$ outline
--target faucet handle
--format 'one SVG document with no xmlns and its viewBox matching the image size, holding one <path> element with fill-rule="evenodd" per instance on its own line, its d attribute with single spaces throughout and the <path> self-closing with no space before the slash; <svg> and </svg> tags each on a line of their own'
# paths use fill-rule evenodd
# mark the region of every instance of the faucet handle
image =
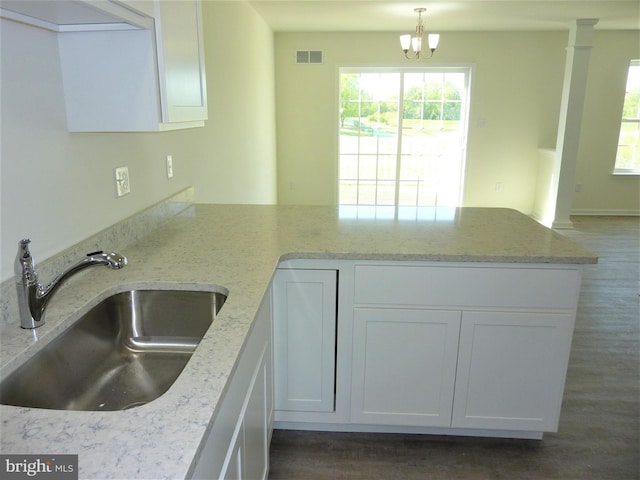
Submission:
<svg viewBox="0 0 640 480">
<path fill-rule="evenodd" d="M 25 239 L 20 240 L 19 245 L 19 250 L 18 254 L 23 258 L 26 258 L 31 256 L 29 249 L 29 245 L 31 242 L 31 240 L 27 238 Z"/>
<path fill-rule="evenodd" d="M 35 270 L 34 260 L 29 250 L 30 239 L 22 239 L 19 243 L 18 253 L 16 258 L 15 269 L 16 279 L 18 283 L 30 284 L 33 283 L 37 284 L 38 280 L 37 274 Z"/>
</svg>

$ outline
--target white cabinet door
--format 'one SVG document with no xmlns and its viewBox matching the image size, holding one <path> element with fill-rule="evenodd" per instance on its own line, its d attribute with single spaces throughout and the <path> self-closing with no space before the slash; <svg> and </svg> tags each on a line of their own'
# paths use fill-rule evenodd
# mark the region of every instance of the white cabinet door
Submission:
<svg viewBox="0 0 640 480">
<path fill-rule="evenodd" d="M 265 350 L 260 364 L 257 370 L 253 385 L 248 397 L 247 406 L 244 418 L 244 445 L 243 454 L 244 472 L 240 478 L 247 479 L 266 479 L 268 475 L 268 452 L 269 440 L 268 423 L 269 419 L 267 395 L 268 373 L 267 363 L 270 358 Z"/>
<path fill-rule="evenodd" d="M 168 123 L 207 120 L 207 104 L 201 9 L 200 2 L 193 0 L 183 0 L 181 1 L 157 2 L 160 21 L 156 20 L 156 33 L 161 39 L 158 43 L 158 50 L 163 122 Z"/>
<path fill-rule="evenodd" d="M 461 313 L 457 311 L 438 311 L 414 309 L 355 308 L 354 315 L 351 408 L 351 422 L 358 423 L 422 426 L 450 426 L 453 397 Z"/>
<path fill-rule="evenodd" d="M 452 427 L 539 431 L 557 431 L 573 328 L 573 314 L 561 314 L 504 312 L 463 312 L 452 422 Z"/>
<path fill-rule="evenodd" d="M 255 371 L 239 418 L 219 477 L 226 480 L 259 479 L 266 479 L 268 475 L 269 417 L 267 396 L 268 392 L 268 364 L 269 358 L 267 345 L 260 356 L 260 362 Z"/>
<path fill-rule="evenodd" d="M 243 478 L 245 468 L 244 467 L 244 426 L 242 422 L 238 425 L 238 429 L 233 438 L 234 439 L 230 447 L 226 461 L 223 467 L 219 478 L 225 480 L 239 480 Z"/>
<path fill-rule="evenodd" d="M 337 274 L 336 270 L 317 270 L 279 269 L 276 273 L 273 286 L 274 299 L 274 386 L 275 410 L 289 411 L 330 412 L 334 410 L 336 323 Z"/>
<path fill-rule="evenodd" d="M 207 103 L 201 11 L 199 1 L 154 1 L 154 17 L 152 28 L 120 31 L 88 31 L 59 33 L 58 38 L 68 130 L 74 132 L 103 132 L 160 131 L 203 126 L 207 115 Z M 142 2 L 144 13 L 149 11 L 149 2 Z"/>
</svg>

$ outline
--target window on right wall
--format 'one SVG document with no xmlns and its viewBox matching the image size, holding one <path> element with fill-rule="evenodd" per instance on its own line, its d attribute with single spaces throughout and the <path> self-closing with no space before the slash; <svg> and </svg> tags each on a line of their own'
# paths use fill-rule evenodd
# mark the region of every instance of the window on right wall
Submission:
<svg viewBox="0 0 640 480">
<path fill-rule="evenodd" d="M 632 60 L 629 67 L 618 144 L 614 170 L 613 174 L 627 174 L 640 175 L 640 60 Z"/>
</svg>

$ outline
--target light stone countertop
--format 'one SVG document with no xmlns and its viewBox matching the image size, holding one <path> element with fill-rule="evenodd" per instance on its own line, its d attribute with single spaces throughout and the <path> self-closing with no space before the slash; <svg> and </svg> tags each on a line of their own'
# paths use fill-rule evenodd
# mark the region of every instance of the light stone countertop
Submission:
<svg viewBox="0 0 640 480">
<path fill-rule="evenodd" d="M 146 405 L 119 412 L 94 412 L 60 411 L 0 406 L 2 454 L 78 454 L 80 479 L 178 479 L 187 476 L 200 444 L 244 343 L 278 261 L 297 258 L 414 261 L 582 264 L 597 263 L 596 255 L 514 210 L 476 208 L 393 211 L 376 210 L 376 218 L 366 216 L 372 212 L 320 207 L 196 205 L 164 224 L 147 237 L 121 252 L 129 258 L 129 266 L 120 272 L 96 267 L 73 277 L 52 299 L 45 315 L 47 323 L 31 333 L 14 325 L 2 331 L 0 365 L 3 377 L 36 352 L 96 303 L 113 293 L 133 288 L 229 289 L 228 299 L 179 378 L 164 395 Z"/>
</svg>

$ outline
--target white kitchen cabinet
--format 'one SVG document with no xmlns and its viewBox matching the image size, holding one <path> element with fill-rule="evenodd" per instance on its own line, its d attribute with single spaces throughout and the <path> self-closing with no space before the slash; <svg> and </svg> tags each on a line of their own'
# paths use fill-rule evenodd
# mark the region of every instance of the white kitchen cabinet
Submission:
<svg viewBox="0 0 640 480">
<path fill-rule="evenodd" d="M 200 1 L 193 0 L 169 1 L 156 1 L 156 42 L 158 54 L 158 65 L 160 84 L 160 93 L 163 123 L 171 125 L 189 122 L 202 122 L 208 118 L 206 80 L 204 57 L 202 16 Z"/>
<path fill-rule="evenodd" d="M 273 424 L 271 334 L 271 318 L 272 312 L 271 293 L 267 292 L 258 312 L 251 332 L 221 402 L 216 408 L 215 416 L 209 432 L 203 441 L 190 478 L 206 480 L 217 479 L 266 479 L 268 475 L 269 460 L 268 452 Z"/>
<path fill-rule="evenodd" d="M 162 2 L 154 0 L 154 28 L 122 31 L 68 32 L 58 34 L 68 129 L 73 132 L 159 131 L 203 126 L 207 115 L 206 77 L 205 73 L 201 8 L 200 1 Z"/>
<path fill-rule="evenodd" d="M 61 0 L 53 2 L 7 2 L 2 11 L 4 18 L 21 21 L 57 32 L 68 131 L 76 132 L 150 132 L 203 126 L 208 115 L 201 7 L 199 0 L 166 1 L 152 0 L 107 1 L 103 0 L 93 2 Z M 44 25 L 39 18 L 47 18 Z"/>
<path fill-rule="evenodd" d="M 0 4 L 0 17 L 56 32 L 111 30 L 123 30 L 145 28 L 153 28 L 153 0 L 49 0 L 43 1 L 3 0 Z"/>
<path fill-rule="evenodd" d="M 356 308 L 354 313 L 351 409 L 351 421 L 355 423 L 450 427 L 461 315 L 459 311 L 440 311 L 388 308 Z"/>
<path fill-rule="evenodd" d="M 273 336 L 274 340 L 274 399 L 276 411 L 330 412 L 334 410 L 336 337 L 337 272 L 333 270 L 291 269 L 277 269 L 273 284 L 274 306 Z"/>
<path fill-rule="evenodd" d="M 399 263 L 356 264 L 354 268 L 353 337 L 350 422 L 376 430 L 377 426 L 420 427 L 445 427 L 451 433 L 532 437 L 546 431 L 557 431 L 580 284 L 580 270 L 576 267 L 520 265 L 470 265 Z"/>
<path fill-rule="evenodd" d="M 424 433 L 542 439 L 543 432 L 557 431 L 581 279 L 581 267 L 569 265 L 415 262 L 329 261 L 324 272 L 322 260 L 286 262 L 274 279 L 274 336 L 276 420 L 277 427 L 319 430 Z M 340 293 L 337 306 L 323 303 L 324 275 L 334 278 L 337 272 Z M 325 382 L 336 390 L 333 411 L 320 413 Z M 323 312 L 340 312 L 337 324 L 324 322 Z M 325 370 L 324 357 L 339 360 Z M 323 335 L 338 331 L 337 335 L 325 342 Z M 336 292 L 332 282 L 329 291 Z"/>
<path fill-rule="evenodd" d="M 535 312 L 463 312 L 452 421 L 452 427 L 467 428 L 548 431 L 557 430 L 573 329 L 573 317 L 569 314 L 558 314 Z"/>
<path fill-rule="evenodd" d="M 268 447 L 269 443 L 267 401 L 267 376 L 269 370 L 267 366 L 268 357 L 266 348 L 262 353 L 260 362 L 253 378 L 240 416 L 236 425 L 236 429 L 219 477 L 226 480 L 256 479 L 266 479 L 268 475 Z"/>
<path fill-rule="evenodd" d="M 246 410 L 244 416 L 244 447 L 246 453 L 244 463 L 244 474 L 238 478 L 266 479 L 268 475 L 269 459 L 268 455 L 269 441 L 269 427 L 268 394 L 269 390 L 267 386 L 270 381 L 269 375 L 271 370 L 269 366 L 270 360 L 270 346 L 264 352 L 260 363 L 248 398 Z"/>
<path fill-rule="evenodd" d="M 242 422 L 238 424 L 238 429 L 230 448 L 229 449 L 227 459 L 219 478 L 223 480 L 238 480 L 243 478 L 242 475 L 244 471 L 244 431 Z"/>
</svg>

